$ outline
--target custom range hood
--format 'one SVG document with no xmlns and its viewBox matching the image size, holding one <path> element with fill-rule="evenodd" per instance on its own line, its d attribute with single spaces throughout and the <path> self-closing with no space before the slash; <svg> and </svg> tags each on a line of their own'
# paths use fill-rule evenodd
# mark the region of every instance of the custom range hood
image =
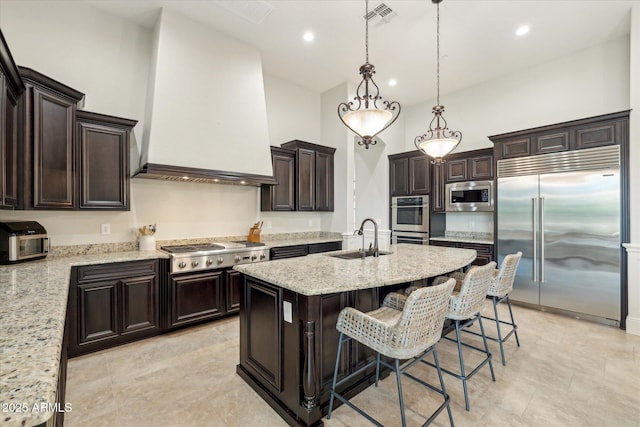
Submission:
<svg viewBox="0 0 640 427">
<path fill-rule="evenodd" d="M 276 184 L 272 169 L 261 59 L 257 50 L 201 24 L 163 8 L 154 29 L 154 42 L 139 167 L 134 176 L 144 178 L 247 185 Z"/>
</svg>

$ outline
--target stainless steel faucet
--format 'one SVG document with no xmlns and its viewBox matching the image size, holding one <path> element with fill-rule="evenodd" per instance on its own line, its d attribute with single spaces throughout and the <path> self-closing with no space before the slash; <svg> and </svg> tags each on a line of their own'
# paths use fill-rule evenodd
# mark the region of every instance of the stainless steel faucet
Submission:
<svg viewBox="0 0 640 427">
<path fill-rule="evenodd" d="M 367 218 L 362 221 L 359 229 L 354 232 L 354 234 L 362 235 L 362 242 L 363 240 L 362 248 L 361 253 L 362 251 L 363 256 L 372 255 L 375 257 L 379 257 L 378 234 L 378 227 L 376 221 L 371 218 Z M 374 226 L 374 240 L 373 247 L 369 247 L 368 251 L 365 251 L 364 244 L 364 233 L 363 229 L 365 224 L 368 221 L 372 222 Z"/>
</svg>

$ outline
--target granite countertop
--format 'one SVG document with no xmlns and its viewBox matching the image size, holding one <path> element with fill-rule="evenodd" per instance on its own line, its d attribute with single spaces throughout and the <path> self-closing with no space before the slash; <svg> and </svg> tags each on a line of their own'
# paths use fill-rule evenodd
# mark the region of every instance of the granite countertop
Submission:
<svg viewBox="0 0 640 427">
<path fill-rule="evenodd" d="M 54 404 L 55 400 L 70 278 L 71 266 L 99 264 L 161 258 L 168 258 L 165 254 L 155 251 L 134 251 L 47 259 L 0 267 L 0 409 L 0 425 L 9 426 L 37 425 L 45 422 L 52 416 L 51 412 L 33 410 L 43 404 Z"/>
<path fill-rule="evenodd" d="M 475 250 L 423 245 L 399 244 L 390 246 L 392 254 L 362 259 L 342 259 L 329 256 L 329 254 L 336 254 L 353 251 L 340 251 L 310 255 L 305 257 L 284 259 L 262 263 L 240 265 L 233 267 L 237 271 L 307 296 L 378 287 L 438 276 L 461 268 L 469 264 L 475 259 L 477 254 Z"/>
</svg>

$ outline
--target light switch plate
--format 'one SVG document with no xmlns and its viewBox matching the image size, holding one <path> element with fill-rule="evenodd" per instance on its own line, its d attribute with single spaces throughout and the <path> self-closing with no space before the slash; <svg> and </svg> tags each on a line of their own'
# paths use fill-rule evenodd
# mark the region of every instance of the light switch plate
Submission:
<svg viewBox="0 0 640 427">
<path fill-rule="evenodd" d="M 108 235 L 111 233 L 110 228 L 110 224 L 106 223 L 108 224 L 101 224 L 101 234 L 104 235 Z"/>
<path fill-rule="evenodd" d="M 285 322 L 292 323 L 292 306 L 291 302 L 283 301 L 283 314 L 284 320 Z"/>
</svg>

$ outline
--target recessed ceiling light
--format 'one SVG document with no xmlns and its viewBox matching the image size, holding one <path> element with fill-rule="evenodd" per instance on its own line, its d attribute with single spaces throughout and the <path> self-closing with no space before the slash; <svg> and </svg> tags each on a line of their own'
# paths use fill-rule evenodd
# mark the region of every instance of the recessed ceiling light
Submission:
<svg viewBox="0 0 640 427">
<path fill-rule="evenodd" d="M 388 81 L 388 85 L 391 86 L 395 86 L 397 85 L 397 81 L 395 79 L 391 79 Z"/>
<path fill-rule="evenodd" d="M 311 31 L 308 31 L 303 34 L 303 38 L 306 42 L 310 42 L 314 40 L 315 36 L 314 35 Z"/>
<path fill-rule="evenodd" d="M 518 36 L 522 36 L 528 33 L 530 29 L 529 25 L 523 25 L 519 27 L 518 27 L 515 34 Z"/>
</svg>

